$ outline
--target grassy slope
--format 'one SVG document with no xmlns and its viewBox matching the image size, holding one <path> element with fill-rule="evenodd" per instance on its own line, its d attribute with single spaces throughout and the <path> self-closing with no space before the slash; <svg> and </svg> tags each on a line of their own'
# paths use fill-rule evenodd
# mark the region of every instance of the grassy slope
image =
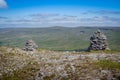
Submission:
<svg viewBox="0 0 120 80">
<path fill-rule="evenodd" d="M 87 28 L 80 27 L 74 28 L 58 27 L 52 27 L 50 28 L 28 28 L 30 29 L 26 28 L 14 29 L 0 29 L 0 45 L 10 46 L 17 47 L 21 47 L 21 49 L 24 45 L 26 41 L 26 40 L 31 39 L 32 39 L 37 43 L 39 47 L 48 49 L 61 50 L 68 50 L 83 49 L 87 49 L 87 48 L 89 45 L 89 39 L 93 32 L 97 30 L 97 28 L 91 28 L 85 27 Z M 105 34 L 109 40 L 108 41 L 109 45 L 111 49 L 116 51 L 120 51 L 119 48 L 120 50 L 120 39 L 119 34 L 120 36 L 120 28 L 101 28 L 101 29 Z"/>
</svg>

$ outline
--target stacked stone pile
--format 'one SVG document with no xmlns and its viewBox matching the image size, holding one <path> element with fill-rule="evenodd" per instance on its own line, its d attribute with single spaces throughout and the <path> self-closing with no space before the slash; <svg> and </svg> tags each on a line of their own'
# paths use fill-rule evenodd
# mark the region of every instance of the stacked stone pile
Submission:
<svg viewBox="0 0 120 80">
<path fill-rule="evenodd" d="M 90 38 L 90 45 L 88 49 L 89 51 L 92 50 L 108 50 L 109 48 L 108 49 L 107 37 L 99 30 L 98 30 L 95 32 L 94 33 Z"/>
<path fill-rule="evenodd" d="M 24 50 L 27 51 L 33 51 L 38 47 L 34 41 L 32 40 L 28 40 L 25 45 L 25 46 Z"/>
</svg>

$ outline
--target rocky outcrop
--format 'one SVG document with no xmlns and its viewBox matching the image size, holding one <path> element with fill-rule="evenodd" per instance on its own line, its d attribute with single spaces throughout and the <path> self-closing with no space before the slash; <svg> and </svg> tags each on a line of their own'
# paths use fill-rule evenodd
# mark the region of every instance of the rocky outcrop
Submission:
<svg viewBox="0 0 120 80">
<path fill-rule="evenodd" d="M 99 30 L 98 30 L 95 32 L 94 33 L 90 38 L 90 45 L 88 49 L 89 51 L 92 50 L 109 50 L 107 41 L 107 37 Z"/>
<path fill-rule="evenodd" d="M 37 47 L 38 49 L 38 47 L 34 41 L 32 40 L 28 40 L 25 44 L 25 48 L 22 50 L 29 51 L 34 51 Z"/>
</svg>

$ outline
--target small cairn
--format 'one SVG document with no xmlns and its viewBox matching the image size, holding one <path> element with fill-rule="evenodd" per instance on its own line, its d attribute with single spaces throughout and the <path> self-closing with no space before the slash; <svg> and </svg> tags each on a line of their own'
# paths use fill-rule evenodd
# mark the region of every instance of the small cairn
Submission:
<svg viewBox="0 0 120 80">
<path fill-rule="evenodd" d="M 88 51 L 93 50 L 111 50 L 108 48 L 107 37 L 99 30 L 98 30 L 95 32 L 94 33 L 90 38 L 90 46 L 88 47 Z"/>
<path fill-rule="evenodd" d="M 28 40 L 25 44 L 25 48 L 23 48 L 23 50 L 28 51 L 34 51 L 37 47 L 38 49 L 38 47 L 34 41 L 32 40 Z"/>
</svg>

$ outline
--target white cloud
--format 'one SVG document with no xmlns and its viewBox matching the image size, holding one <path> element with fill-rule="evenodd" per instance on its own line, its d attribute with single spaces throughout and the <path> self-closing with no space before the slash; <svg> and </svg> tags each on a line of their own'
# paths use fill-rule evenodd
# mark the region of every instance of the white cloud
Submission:
<svg viewBox="0 0 120 80">
<path fill-rule="evenodd" d="M 7 8 L 8 7 L 6 1 L 4 0 L 0 0 L 0 8 Z"/>
<path fill-rule="evenodd" d="M 8 27 L 6 26 L 11 27 L 13 26 L 18 27 L 16 26 L 21 27 L 32 27 L 34 26 L 39 27 L 43 26 L 47 27 L 54 26 L 71 26 L 69 27 L 74 26 L 72 27 L 77 26 L 119 26 L 120 24 L 120 19 L 119 17 L 105 16 L 95 16 L 87 17 L 83 17 L 68 15 L 61 15 L 63 14 L 56 15 L 53 13 L 49 14 L 36 14 L 25 16 L 22 17 L 22 16 L 18 18 L 19 17 L 12 17 L 12 18 L 10 17 L 0 16 L 0 27 L 4 26 Z"/>
</svg>

